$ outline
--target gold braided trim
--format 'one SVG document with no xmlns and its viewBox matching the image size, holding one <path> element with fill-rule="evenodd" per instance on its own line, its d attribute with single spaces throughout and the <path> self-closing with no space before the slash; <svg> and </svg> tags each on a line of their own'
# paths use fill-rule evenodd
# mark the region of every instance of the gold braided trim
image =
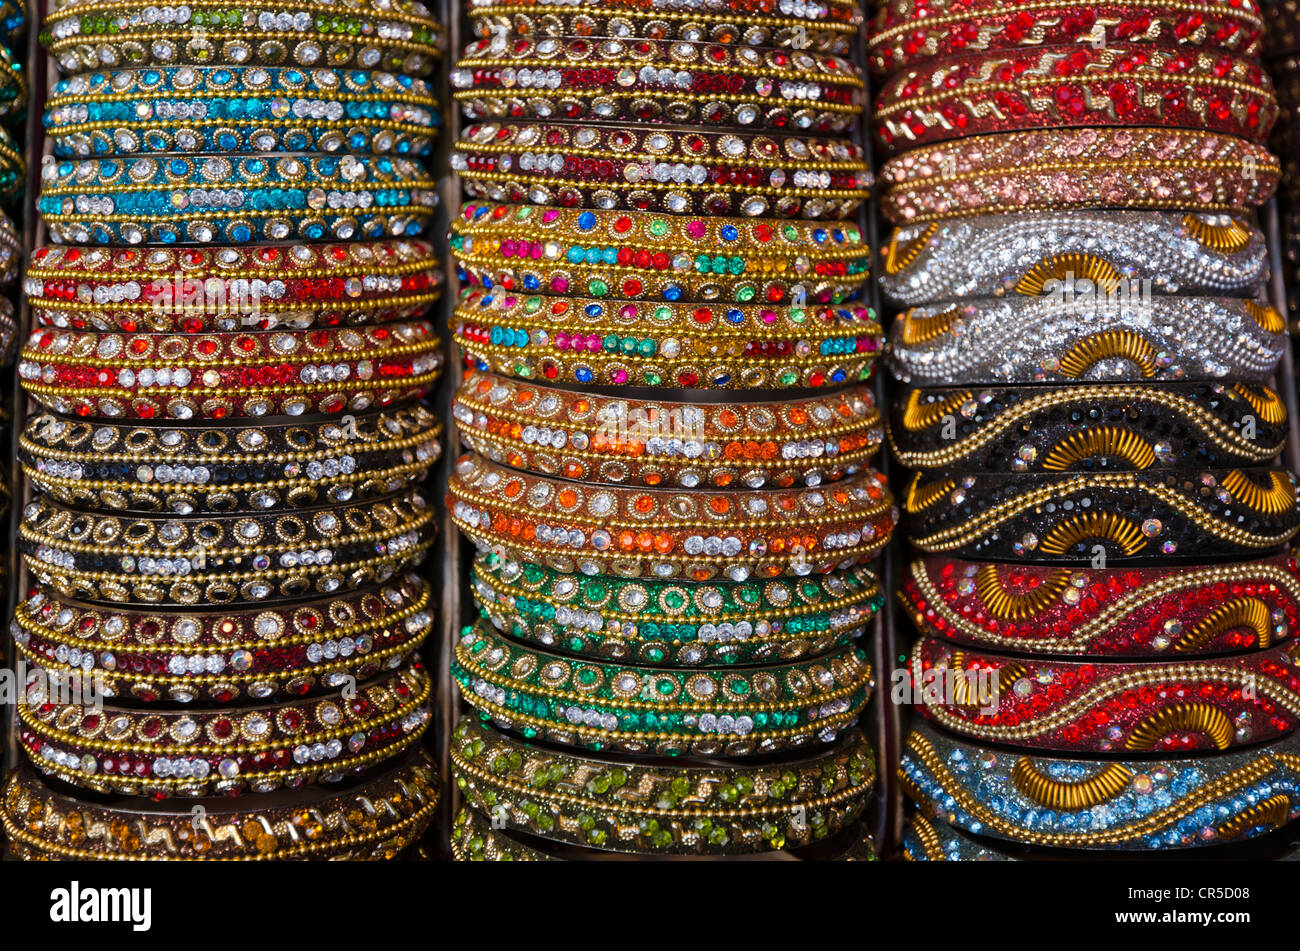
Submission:
<svg viewBox="0 0 1300 951">
<path fill-rule="evenodd" d="M 1283 423 L 1287 417 L 1285 405 L 1276 393 L 1266 388 L 1239 382 L 1232 385 L 1232 390 L 1248 402 L 1255 411 L 1265 422 L 1275 425 Z"/>
<path fill-rule="evenodd" d="M 1243 301 L 1244 308 L 1247 312 L 1266 333 L 1280 334 L 1286 331 L 1286 321 L 1277 310 L 1270 305 L 1260 303 L 1252 300 Z"/>
<path fill-rule="evenodd" d="M 1057 253 L 1039 261 L 1023 274 L 1014 287 L 1017 293 L 1027 296 L 1037 296 L 1043 294 L 1047 284 L 1052 281 L 1070 283 L 1089 280 L 1100 293 L 1113 294 L 1121 283 L 1121 272 L 1110 262 L 1095 254 L 1079 252 Z"/>
<path fill-rule="evenodd" d="M 1182 219 L 1182 223 L 1197 242 L 1207 249 L 1224 253 L 1237 253 L 1250 244 L 1251 230 L 1235 218 L 1228 218 L 1228 224 L 1215 224 L 1196 214 L 1188 214 Z"/>
<path fill-rule="evenodd" d="M 1164 709 L 1144 720 L 1135 727 L 1125 742 L 1125 748 L 1131 750 L 1153 751 L 1162 738 L 1174 732 L 1185 731 L 1200 733 L 1206 736 L 1221 750 L 1228 748 L 1233 736 L 1233 724 L 1223 711 L 1207 703 L 1182 703 Z"/>
<path fill-rule="evenodd" d="M 1254 632 L 1258 647 L 1267 648 L 1271 640 L 1271 613 L 1265 602 L 1253 597 L 1240 597 L 1231 599 L 1216 608 L 1190 631 L 1184 634 L 1172 647 L 1175 652 L 1194 651 L 1222 634 L 1234 629 L 1249 628 Z"/>
<path fill-rule="evenodd" d="M 965 390 L 952 394 L 937 402 L 932 402 L 923 406 L 920 402 L 922 391 L 914 388 L 909 395 L 904 407 L 902 419 L 904 427 L 909 431 L 914 432 L 928 428 L 954 412 L 973 395 L 969 391 Z"/>
<path fill-rule="evenodd" d="M 885 251 L 884 270 L 887 275 L 896 275 L 915 261 L 929 240 L 937 231 L 939 226 L 937 222 L 932 222 L 926 226 L 918 236 L 906 242 L 899 242 L 899 229 L 895 229 L 890 238 Z"/>
<path fill-rule="evenodd" d="M 1137 333 L 1130 330 L 1109 330 L 1089 336 L 1075 343 L 1059 359 L 1060 373 L 1072 379 L 1078 379 L 1102 362 L 1109 359 L 1123 359 L 1133 364 L 1145 378 L 1154 377 L 1157 366 L 1157 353 L 1154 345 Z"/>
<path fill-rule="evenodd" d="M 1073 782 L 1056 780 L 1043 774 L 1029 757 L 1023 757 L 1016 762 L 1011 773 L 1013 783 L 1023 796 L 1040 805 L 1053 810 L 1076 812 L 1109 802 L 1124 792 L 1135 775 L 1132 770 L 1120 763 L 1109 763 L 1097 774 L 1087 779 Z"/>
<path fill-rule="evenodd" d="M 1000 621 L 1021 620 L 1038 615 L 1055 601 L 1070 586 L 1070 571 L 1056 568 L 1036 587 L 1021 594 L 1011 594 L 1003 584 L 996 564 L 986 563 L 978 567 L 975 578 L 976 590 L 986 611 Z"/>
<path fill-rule="evenodd" d="M 1221 479 L 1220 483 L 1238 502 L 1255 511 L 1272 515 L 1277 515 L 1293 510 L 1296 505 L 1296 493 L 1291 481 L 1278 471 L 1269 471 L 1270 486 L 1266 489 L 1259 486 L 1238 470 L 1232 470 Z"/>
<path fill-rule="evenodd" d="M 965 676 L 966 672 L 965 666 L 966 656 L 965 651 L 955 651 L 949 666 L 958 676 L 953 681 L 953 700 L 958 706 L 969 709 L 982 707 L 984 702 L 977 696 L 970 679 Z M 1008 690 L 1027 673 L 1026 668 L 1017 663 L 1009 663 L 998 669 L 998 690 L 999 696 Z"/>
<path fill-rule="evenodd" d="M 1076 544 L 1092 539 L 1111 541 L 1127 555 L 1134 555 L 1145 546 L 1145 537 L 1139 525 L 1129 518 L 1110 512 L 1090 512 L 1082 515 L 1076 515 L 1052 527 L 1040 542 L 1039 550 L 1049 555 L 1063 555 Z"/>
<path fill-rule="evenodd" d="M 1272 830 L 1280 827 L 1288 821 L 1290 813 L 1290 798 L 1285 794 L 1280 793 L 1251 807 L 1244 812 L 1224 822 L 1215 829 L 1220 836 L 1227 838 L 1236 838 L 1251 830 Z"/>
<path fill-rule="evenodd" d="M 919 315 L 916 308 L 909 309 L 901 316 L 902 324 L 901 338 L 903 343 L 909 346 L 923 344 L 935 339 L 948 332 L 956 321 L 958 316 L 958 309 L 954 307 L 941 313 L 929 315 Z"/>
<path fill-rule="evenodd" d="M 918 813 L 911 819 L 912 829 L 923 850 L 926 859 L 933 861 L 946 861 L 937 832 L 927 819 Z M 904 848 L 903 857 L 905 861 L 917 861 L 914 857 Z"/>
<path fill-rule="evenodd" d="M 917 473 L 910 484 L 905 500 L 905 507 L 909 513 L 920 513 L 935 505 L 957 486 L 956 480 L 948 479 L 922 486 L 921 481 L 924 473 Z"/>
<path fill-rule="evenodd" d="M 1116 426 L 1106 425 L 1076 432 L 1062 439 L 1047 452 L 1042 467 L 1052 471 L 1063 471 L 1084 460 L 1100 457 L 1108 457 L 1122 459 L 1138 469 L 1147 469 L 1157 461 L 1154 449 L 1142 436 Z"/>
</svg>

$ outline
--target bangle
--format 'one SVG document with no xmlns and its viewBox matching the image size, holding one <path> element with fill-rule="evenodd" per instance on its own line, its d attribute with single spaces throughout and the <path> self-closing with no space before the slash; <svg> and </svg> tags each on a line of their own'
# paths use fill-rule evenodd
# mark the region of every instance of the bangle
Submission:
<svg viewBox="0 0 1300 951">
<path fill-rule="evenodd" d="M 622 0 L 603 0 L 599 8 L 564 0 L 467 0 L 467 15 L 476 18 L 491 14 L 504 15 L 525 11 L 534 16 L 563 14 L 574 15 L 580 9 L 585 15 L 596 16 L 602 13 L 628 18 L 651 17 L 669 20 L 688 18 L 693 21 L 710 22 L 720 17 L 730 22 L 738 18 L 747 24 L 752 21 L 767 26 L 803 24 L 811 28 L 831 28 L 837 24 L 856 27 L 862 23 L 862 7 L 849 0 L 810 0 L 797 4 L 784 3 L 780 0 L 707 0 L 708 12 L 701 11 L 698 0 Z"/>
<path fill-rule="evenodd" d="M 533 204 L 665 212 L 683 214 L 800 217 L 814 219 L 851 218 L 869 194 L 872 180 L 861 148 L 852 143 L 835 139 L 706 132 L 549 124 L 491 123 L 471 126 L 464 131 L 449 161 L 471 197 Z"/>
<path fill-rule="evenodd" d="M 0 364 L 9 365 L 11 357 L 13 356 L 15 339 L 17 334 L 17 321 L 15 317 L 13 303 L 6 297 L 0 297 Z"/>
<path fill-rule="evenodd" d="M 0 116 L 12 126 L 25 111 L 28 97 L 28 87 L 26 77 L 27 69 L 11 49 L 0 44 Z"/>
<path fill-rule="evenodd" d="M 953 862 L 976 861 L 1016 861 L 1013 856 L 1003 851 L 989 847 L 960 833 L 946 823 L 938 820 L 932 823 L 919 813 L 910 818 L 905 829 L 901 846 L 903 861 L 948 861 Z"/>
<path fill-rule="evenodd" d="M 435 766 L 426 752 L 421 751 L 348 790 L 304 789 L 297 792 L 291 805 L 267 806 L 260 797 L 205 800 L 201 816 L 195 810 L 164 803 L 135 802 L 104 804 L 64 794 L 46 786 L 29 766 L 19 766 L 6 779 L 0 812 L 11 855 L 24 859 L 105 860 L 253 861 L 306 859 L 376 860 L 396 858 L 422 837 L 438 806 L 440 788 Z"/>
<path fill-rule="evenodd" d="M 27 393 L 44 406 L 63 415 L 188 420 L 197 418 L 212 420 L 362 411 L 424 396 L 437 378 L 443 362 L 442 343 L 425 322 L 368 328 L 205 335 L 137 335 L 35 329 L 21 355 L 18 372 Z"/>
<path fill-rule="evenodd" d="M 472 371 L 462 381 L 450 410 L 464 444 L 480 455 L 518 469 L 572 480 L 651 487 L 784 488 L 796 485 L 817 486 L 857 474 L 880 447 L 884 434 L 871 390 L 861 387 L 780 403 L 687 403 L 625 399 L 544 387 Z"/>
<path fill-rule="evenodd" d="M 17 280 L 24 266 L 25 252 L 13 221 L 9 216 L 0 212 L 0 285 L 7 286 Z"/>
<path fill-rule="evenodd" d="M 492 6 L 469 5 L 469 24 L 476 37 L 493 40 L 492 50 L 500 54 L 511 37 L 610 37 L 628 41 L 644 40 L 683 41 L 694 43 L 743 43 L 750 46 L 802 49 L 846 57 L 852 56 L 852 42 L 862 21 L 860 8 L 813 3 L 782 9 L 774 4 L 760 14 L 749 1 L 730 12 L 715 3 L 710 13 L 700 10 L 698 4 L 672 9 L 663 3 L 642 7 L 625 4 L 617 8 L 606 3 L 596 7 L 555 2 L 513 2 Z"/>
<path fill-rule="evenodd" d="M 418 563 L 431 545 L 436 526 L 431 509 L 419 493 L 407 493 L 353 506 L 299 511 L 278 517 L 224 516 L 190 523 L 171 517 L 135 517 L 128 521 L 114 516 L 79 513 L 42 499 L 28 504 L 20 531 L 20 548 L 37 581 L 68 599 L 149 605 L 190 607 L 200 603 L 229 604 L 333 594 L 387 581 L 406 566 Z M 234 546 L 216 548 L 225 539 L 233 540 Z M 156 547 L 141 547 L 151 540 Z"/>
<path fill-rule="evenodd" d="M 429 585 L 412 573 L 379 588 L 339 597 L 254 613 L 148 613 L 121 607 L 99 607 L 59 599 L 36 589 L 16 608 L 13 630 L 17 651 L 31 664 L 63 677 L 80 672 L 101 679 L 103 696 L 124 697 L 150 703 L 166 700 L 185 704 L 201 699 L 221 704 L 320 694 L 404 666 L 432 627 Z"/>
<path fill-rule="evenodd" d="M 1064 211 L 990 215 L 896 228 L 884 252 L 884 272 L 880 279 L 885 294 L 902 307 L 969 297 L 1036 296 L 1046 292 L 1067 293 L 1073 287 L 1118 293 L 1136 285 L 1134 293 L 1252 296 L 1267 274 L 1266 251 L 1261 231 L 1242 216 L 1167 213 L 1151 211 Z"/>
<path fill-rule="evenodd" d="M 1058 660 L 1035 657 L 974 653 L 938 640 L 920 640 L 911 652 L 912 687 L 925 698 L 920 710 L 925 717 L 950 732 L 984 742 L 1056 752 L 1185 754 L 1194 750 L 1223 750 L 1286 736 L 1300 723 L 1300 680 L 1289 645 L 1232 657 L 1147 661 Z M 939 698 L 922 689 L 923 684 L 952 684 Z"/>
<path fill-rule="evenodd" d="M 104 67 L 162 65 L 278 66 L 290 63 L 306 67 L 322 66 L 380 69 L 420 76 L 430 74 L 439 59 L 440 27 L 422 3 L 404 0 L 388 3 L 379 17 L 371 5 L 351 0 L 340 4 L 321 0 L 304 0 L 290 5 L 277 2 L 268 9 L 234 9 L 213 0 L 193 0 L 187 4 L 143 7 L 119 0 L 76 0 L 50 12 L 44 22 L 40 39 L 64 73 L 72 74 Z"/>
<path fill-rule="evenodd" d="M 910 520 L 910 540 L 920 551 L 949 554 L 955 557 L 1009 561 L 1026 559 L 1059 564 L 1093 564 L 1102 552 L 1105 560 L 1204 561 L 1219 557 L 1251 558 L 1283 547 L 1300 527 L 1294 478 L 1287 470 L 1262 468 L 1219 470 L 1173 469 L 1129 472 L 980 474 L 956 478 L 916 478 L 908 490 L 904 506 Z"/>
<path fill-rule="evenodd" d="M 1056 45 L 1078 44 L 1101 48 L 1129 43 L 1164 48 L 1203 48 L 1210 51 L 1227 51 L 1244 58 L 1257 58 L 1264 24 L 1256 4 L 1211 0 L 1107 0 L 1086 3 L 1081 0 L 1020 0 L 1010 3 L 934 0 L 921 6 L 905 0 L 891 0 L 879 7 L 867 42 L 868 60 L 875 71 L 885 74 L 958 54 L 988 53 Z"/>
<path fill-rule="evenodd" d="M 1133 129 L 1122 127 L 1015 132 L 958 140 L 909 151 L 884 163 L 880 177 L 890 186 L 882 202 L 883 213 L 896 224 L 933 221 L 960 215 L 1072 208 L 1142 208 L 1195 210 L 1203 212 L 1244 210 L 1265 203 L 1276 189 L 1281 169 L 1277 158 L 1264 147 L 1230 136 L 1175 129 Z"/>
<path fill-rule="evenodd" d="M 1126 289 L 1112 295 L 1101 285 L 1069 300 L 1070 277 L 1066 276 L 1066 293 L 967 300 L 909 308 L 891 328 L 890 365 L 898 379 L 919 385 L 1206 379 L 1265 381 L 1272 376 L 1287 345 L 1284 318 L 1269 305 L 1236 298 L 1130 294 Z M 1067 269 L 1080 263 L 1076 260 L 1059 265 Z"/>
<path fill-rule="evenodd" d="M 1024 653 L 1098 657 L 1196 655 L 1263 649 L 1293 637 L 1300 625 L 1300 566 L 1290 553 L 1259 560 L 1204 566 L 1136 568 L 1061 568 L 1039 565 L 1003 565 L 932 556 L 916 560 L 905 570 L 898 597 L 920 632 L 972 647 L 1010 650 Z"/>
<path fill-rule="evenodd" d="M 839 222 L 827 227 L 816 223 L 705 217 L 679 218 L 639 212 L 610 213 L 523 206 L 466 203 L 452 226 L 450 245 L 463 278 L 488 290 L 499 284 L 504 291 L 540 292 L 564 295 L 573 292 L 601 299 L 613 293 L 630 299 L 780 304 L 795 295 L 817 303 L 838 302 L 857 290 L 867 276 L 871 254 L 857 225 Z"/>
<path fill-rule="evenodd" d="M 860 731 L 850 730 L 836 744 L 802 759 L 766 765 L 699 766 L 611 761 L 534 747 L 465 717 L 452 734 L 450 756 L 455 779 L 468 807 L 492 817 L 492 826 L 521 831 L 547 840 L 613 852 L 704 855 L 760 853 L 804 846 L 827 838 L 854 823 L 875 787 L 875 759 Z"/>
<path fill-rule="evenodd" d="M 43 122 L 56 156 L 67 158 L 155 153 L 188 153 L 347 152 L 425 156 L 431 151 L 436 130 L 442 120 L 428 82 L 408 75 L 338 69 L 192 67 L 182 66 L 81 73 L 58 81 L 46 106 Z"/>
<path fill-rule="evenodd" d="M 431 222 L 437 200 L 436 185 L 418 163 L 398 157 L 269 153 L 263 156 L 181 155 L 51 162 L 43 166 L 38 210 L 56 244 L 224 243 L 243 244 L 253 241 L 373 239 L 390 235 L 418 236 Z"/>
<path fill-rule="evenodd" d="M 25 187 L 27 171 L 24 157 L 8 132 L 0 126 L 0 204 L 9 204 L 21 196 Z"/>
<path fill-rule="evenodd" d="M 874 310 L 862 303 L 816 306 L 683 304 L 559 297 L 464 289 L 454 314 L 453 336 L 470 368 L 518 378 L 577 384 L 665 386 L 692 389 L 820 387 L 869 379 L 884 342 Z M 774 282 L 767 285 L 768 296 L 786 297 L 786 284 Z M 753 284 L 738 287 L 740 297 L 752 298 Z M 831 292 L 826 284 L 818 284 L 817 293 Z"/>
<path fill-rule="evenodd" d="M 457 643 L 451 670 L 464 698 L 484 719 L 529 738 L 570 746 L 648 754 L 742 757 L 829 743 L 858 720 L 874 684 L 871 667 L 860 650 L 850 647 L 814 660 L 755 668 L 733 668 L 679 671 L 668 668 L 640 668 L 574 660 L 520 646 L 497 636 L 481 624 L 466 627 Z"/>
<path fill-rule="evenodd" d="M 1279 111 L 1270 80 L 1255 60 L 1202 49 L 1167 49 L 1117 43 L 1098 50 L 1085 45 L 1065 45 L 954 57 L 901 71 L 883 85 L 872 116 L 877 138 L 890 152 L 968 136 L 1062 127 L 1109 126 L 1155 126 L 1224 133 L 1264 144 Z"/>
<path fill-rule="evenodd" d="M 34 251 L 23 285 L 38 326 L 106 331 L 176 333 L 232 332 L 238 330 L 304 329 L 419 319 L 439 296 L 445 278 L 431 242 L 408 239 L 338 244 L 137 250 L 41 246 Z"/>
<path fill-rule="evenodd" d="M 471 42 L 449 75 L 453 96 L 470 120 L 491 120 L 495 118 L 623 121 L 677 124 L 732 125 L 753 129 L 792 129 L 817 133 L 843 133 L 854 127 L 865 105 L 865 89 L 859 68 L 846 58 L 800 50 L 766 49 L 725 44 L 588 38 L 514 38 L 499 52 L 490 39 Z"/>
<path fill-rule="evenodd" d="M 873 470 L 825 489 L 695 492 L 591 486 L 518 473 L 468 453 L 457 462 L 448 487 L 452 521 L 475 544 L 521 561 L 545 565 L 562 572 L 603 573 L 627 577 L 686 578 L 702 581 L 724 576 L 734 581 L 828 571 L 869 561 L 887 542 L 896 518 L 892 495 Z"/>
<path fill-rule="evenodd" d="M 795 581 L 780 578 L 765 582 L 677 583 L 564 574 L 535 565 L 508 560 L 488 551 L 475 558 L 472 569 L 472 594 L 481 616 L 501 633 L 529 644 L 576 655 L 652 665 L 701 666 L 793 661 L 822 655 L 849 643 L 863 632 L 884 602 L 875 573 L 863 567 Z"/>
<path fill-rule="evenodd" d="M 79 508 L 187 514 L 306 507 L 368 499 L 416 487 L 440 457 L 442 425 L 422 404 L 354 417 L 350 426 L 336 421 L 248 428 L 225 427 L 189 430 L 95 424 L 44 413 L 30 416 L 20 437 L 18 459 L 35 488 L 59 502 Z"/>
<path fill-rule="evenodd" d="M 1215 845 L 1245 839 L 1284 825 L 1300 813 L 1300 739 L 1295 735 L 1260 749 L 1195 757 L 1088 760 L 1023 756 L 948 738 L 919 724 L 909 736 L 899 773 L 904 790 L 926 813 L 941 816 L 955 828 L 980 835 L 1029 845 L 1094 850 L 1154 851 Z"/>
<path fill-rule="evenodd" d="M 986 389 L 911 389 L 896 404 L 890 427 L 890 443 L 897 459 L 909 469 L 956 472 L 1091 471 L 1143 469 L 1256 466 L 1266 464 L 1282 451 L 1287 433 L 1285 408 L 1279 395 L 1266 387 L 1240 383 L 1232 384 L 1178 382 L 1155 385 L 1139 384 L 999 387 Z"/>
<path fill-rule="evenodd" d="M 389 762 L 418 742 L 431 717 L 431 684 L 419 662 L 343 693 L 271 706 L 208 710 L 105 707 L 99 710 L 45 700 L 38 690 L 29 693 L 29 702 L 19 703 L 19 739 L 35 769 L 74 786 L 106 794 L 150 797 L 224 795 L 299 787 L 314 782 L 333 783 L 370 772 L 376 765 Z"/>
</svg>

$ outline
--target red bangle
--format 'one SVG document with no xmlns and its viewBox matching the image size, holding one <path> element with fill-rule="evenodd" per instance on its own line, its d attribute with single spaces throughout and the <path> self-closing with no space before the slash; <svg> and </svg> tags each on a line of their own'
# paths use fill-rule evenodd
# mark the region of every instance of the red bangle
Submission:
<svg viewBox="0 0 1300 951">
<path fill-rule="evenodd" d="M 1060 46 L 1027 51 L 957 57 L 908 70 L 892 78 L 881 92 L 874 115 L 877 138 L 888 150 L 901 150 L 967 136 L 1034 129 L 1088 126 L 1161 126 L 1231 134 L 1263 144 L 1279 112 L 1270 81 L 1257 63 L 1226 54 L 1117 45 L 1097 50 L 1088 47 Z"/>
<path fill-rule="evenodd" d="M 898 596 L 921 633 L 964 645 L 1045 655 L 1179 657 L 1263 648 L 1292 637 L 1300 624 L 1300 568 L 1293 553 L 1265 559 L 1186 568 L 1072 568 L 975 562 L 934 555 L 914 561 L 905 572 Z"/>
<path fill-rule="evenodd" d="M 1172 662 L 1084 662 L 970 653 L 941 640 L 919 640 L 910 658 L 913 689 L 927 718 L 953 732 L 982 741 L 1005 743 L 1023 748 L 1064 752 L 1147 752 L 1170 753 L 1227 748 L 1269 740 L 1292 732 L 1300 723 L 1300 678 L 1292 645 L 1230 657 L 1190 659 Z"/>
</svg>

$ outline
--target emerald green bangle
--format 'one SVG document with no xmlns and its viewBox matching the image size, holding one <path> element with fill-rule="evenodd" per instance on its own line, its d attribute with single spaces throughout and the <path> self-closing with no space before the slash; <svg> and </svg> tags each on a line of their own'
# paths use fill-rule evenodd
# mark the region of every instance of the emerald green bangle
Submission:
<svg viewBox="0 0 1300 951">
<path fill-rule="evenodd" d="M 489 550 L 476 558 L 472 572 L 474 598 L 482 615 L 504 634 L 529 643 L 581 656 L 658 665 L 690 666 L 789 661 L 825 653 L 850 642 L 868 625 L 884 601 L 875 574 L 865 567 L 856 567 L 827 575 L 745 582 L 681 583 L 571 574 L 507 559 Z"/>
<path fill-rule="evenodd" d="M 529 738 L 541 738 L 564 745 L 668 755 L 737 756 L 756 755 L 818 743 L 829 743 L 858 719 L 873 686 L 872 670 L 863 652 L 850 646 L 815 659 L 761 667 L 693 670 L 658 669 L 577 660 L 528 648 L 501 637 L 484 622 L 465 627 L 455 649 L 452 671 L 467 702 L 483 717 Z"/>
<path fill-rule="evenodd" d="M 453 732 L 450 755 L 458 787 L 469 806 L 492 818 L 494 827 L 521 831 L 550 840 L 607 851 L 667 854 L 743 854 L 803 847 L 826 839 L 857 821 L 875 785 L 875 760 L 860 730 L 850 730 L 833 746 L 798 760 L 753 765 L 642 764 L 597 759 L 532 746 L 466 717 Z"/>
</svg>

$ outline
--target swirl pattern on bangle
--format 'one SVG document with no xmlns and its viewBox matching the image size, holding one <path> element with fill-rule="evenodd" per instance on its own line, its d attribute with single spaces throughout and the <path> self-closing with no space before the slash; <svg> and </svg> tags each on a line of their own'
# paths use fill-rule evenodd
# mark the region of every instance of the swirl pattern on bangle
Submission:
<svg viewBox="0 0 1300 951">
<path fill-rule="evenodd" d="M 1006 853 L 981 844 L 957 831 L 946 823 L 938 820 L 931 822 L 918 812 L 910 818 L 904 831 L 902 846 L 902 860 L 907 861 L 1015 861 L 1014 857 Z"/>
</svg>

